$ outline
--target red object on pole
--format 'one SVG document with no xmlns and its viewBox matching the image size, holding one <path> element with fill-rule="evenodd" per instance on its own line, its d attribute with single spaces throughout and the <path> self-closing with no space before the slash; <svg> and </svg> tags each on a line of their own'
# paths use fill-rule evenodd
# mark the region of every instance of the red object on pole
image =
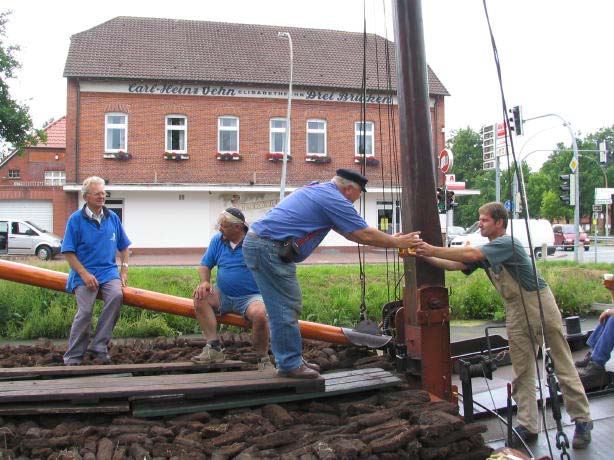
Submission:
<svg viewBox="0 0 614 460">
<path fill-rule="evenodd" d="M 192 299 L 169 295 L 132 287 L 123 287 L 124 304 L 145 309 L 189 317 L 195 317 Z M 8 261 L 0 260 L 0 279 L 22 283 L 64 292 L 68 274 Z M 340 327 L 305 321 L 298 321 L 302 337 L 310 339 L 320 340 L 341 345 L 351 345 Z M 217 318 L 220 323 L 246 328 L 252 327 L 237 314 L 227 314 Z"/>
</svg>

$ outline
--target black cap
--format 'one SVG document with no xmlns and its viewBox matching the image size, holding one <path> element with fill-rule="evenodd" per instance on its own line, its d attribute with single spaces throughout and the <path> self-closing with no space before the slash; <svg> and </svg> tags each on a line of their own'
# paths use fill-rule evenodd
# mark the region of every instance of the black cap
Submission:
<svg viewBox="0 0 614 460">
<path fill-rule="evenodd" d="M 360 186 L 363 192 L 367 192 L 365 187 L 368 181 L 366 177 L 354 170 L 348 169 L 343 168 L 336 171 L 336 175 L 343 178 L 351 181 L 355 183 Z"/>
<path fill-rule="evenodd" d="M 247 225 L 245 221 L 245 217 L 243 213 L 240 209 L 232 207 L 230 207 L 226 209 L 225 208 L 225 212 L 241 220 L 244 225 L 244 226 L 247 231 Z"/>
</svg>

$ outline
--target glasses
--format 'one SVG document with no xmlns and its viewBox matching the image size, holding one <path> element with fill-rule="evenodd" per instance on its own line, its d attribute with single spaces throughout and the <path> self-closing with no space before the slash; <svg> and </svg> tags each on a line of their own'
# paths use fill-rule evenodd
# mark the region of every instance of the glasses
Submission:
<svg viewBox="0 0 614 460">
<path fill-rule="evenodd" d="M 87 192 L 87 194 L 97 197 L 103 197 L 107 194 L 103 191 L 101 192 L 97 192 L 95 193 L 91 192 Z"/>
</svg>

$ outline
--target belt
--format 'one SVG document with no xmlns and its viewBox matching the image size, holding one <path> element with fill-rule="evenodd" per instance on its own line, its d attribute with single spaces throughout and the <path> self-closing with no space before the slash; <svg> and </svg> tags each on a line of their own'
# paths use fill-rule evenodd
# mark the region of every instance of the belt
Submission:
<svg viewBox="0 0 614 460">
<path fill-rule="evenodd" d="M 249 235 L 251 237 L 258 239 L 267 240 L 265 241 L 270 241 L 276 244 L 281 244 L 284 242 L 280 240 L 275 240 L 270 238 L 261 236 L 251 231 L 246 234 Z"/>
</svg>

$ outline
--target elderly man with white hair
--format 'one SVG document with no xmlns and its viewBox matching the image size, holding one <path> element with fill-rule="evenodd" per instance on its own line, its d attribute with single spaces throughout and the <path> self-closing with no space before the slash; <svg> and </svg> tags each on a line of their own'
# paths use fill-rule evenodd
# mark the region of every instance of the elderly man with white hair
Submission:
<svg viewBox="0 0 614 460">
<path fill-rule="evenodd" d="M 122 289 L 127 283 L 128 263 L 130 242 L 119 218 L 115 213 L 104 206 L 106 196 L 104 188 L 105 182 L 101 177 L 91 176 L 83 182 L 82 193 L 85 204 L 81 209 L 74 212 L 68 219 L 61 250 L 71 268 L 67 281 L 66 290 L 75 293 L 78 310 L 72 323 L 67 350 L 64 356 L 64 365 L 80 365 L 87 350 L 94 355 L 94 359 L 104 363 L 109 362 L 108 347 L 114 326 L 118 320 L 123 299 Z M 99 293 L 102 297 L 103 305 L 94 336 L 90 342 L 90 330 L 94 304 Z M 121 270 L 116 266 L 116 257 L 119 252 Z"/>
<path fill-rule="evenodd" d="M 260 293 L 251 273 L 246 266 L 243 258 L 242 243 L 248 228 L 243 214 L 238 208 L 230 207 L 218 216 L 217 227 L 220 231 L 212 238 L 199 267 L 200 284 L 196 288 L 193 295 L 196 317 L 208 342 L 200 354 L 191 358 L 195 362 L 207 364 L 225 362 L 225 355 L 217 331 L 217 315 L 236 312 L 252 324 L 252 345 L 259 357 L 259 366 L 261 370 L 272 366 L 268 353 L 269 333 L 265 307 Z M 216 285 L 211 284 L 212 269 L 217 266 Z"/>
</svg>

